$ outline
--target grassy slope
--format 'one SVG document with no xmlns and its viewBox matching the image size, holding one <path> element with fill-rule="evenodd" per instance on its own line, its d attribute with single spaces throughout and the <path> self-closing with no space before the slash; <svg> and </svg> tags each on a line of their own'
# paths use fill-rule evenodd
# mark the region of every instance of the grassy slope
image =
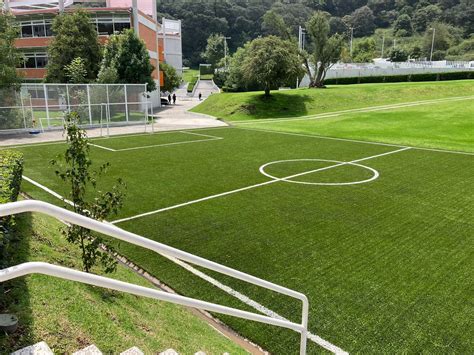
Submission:
<svg viewBox="0 0 474 355">
<path fill-rule="evenodd" d="M 374 353 L 456 352 L 471 353 L 474 348 L 473 338 L 472 271 L 474 267 L 472 236 L 474 215 L 472 195 L 468 193 L 474 174 L 471 156 L 413 150 L 363 162 L 381 172 L 380 178 L 373 183 L 346 187 L 308 187 L 279 183 L 212 200 L 121 224 L 124 228 L 298 290 L 310 295 L 311 307 L 310 328 L 322 337 L 351 352 Z M 226 138 L 219 141 L 116 153 L 92 149 L 95 162 L 111 161 L 110 176 L 123 176 L 128 185 L 128 198 L 121 216 L 128 216 L 265 181 L 257 169 L 261 164 L 280 159 L 311 158 L 350 160 L 390 151 L 389 147 L 235 129 L 217 129 L 204 132 Z M 229 304 L 240 304 L 166 260 L 144 250 L 123 243 L 117 247 L 140 265 L 177 289 L 187 294 Z M 290 353 L 296 349 L 297 338 L 293 333 L 231 318 L 223 318 L 230 324 L 274 353 Z M 21 149 L 26 153 L 26 174 L 61 193 L 65 190 L 46 163 L 64 148 L 59 145 Z M 284 298 L 223 278 L 219 278 L 285 316 L 295 320 L 299 312 L 299 305 Z M 50 199 L 45 194 L 25 183 L 24 188 L 35 196 Z M 281 174 L 294 173 L 294 166 L 289 165 Z M 342 178 L 334 169 L 330 180 Z M 355 171 L 352 178 L 359 179 L 367 177 Z M 320 348 L 310 345 L 310 353 L 319 352 Z"/>
<path fill-rule="evenodd" d="M 331 86 L 325 90 L 307 89 L 273 92 L 271 99 L 263 99 L 262 92 L 232 93 L 224 93 L 213 95 L 191 111 L 212 115 L 221 119 L 233 121 L 267 118 L 295 117 L 356 108 L 361 108 L 386 104 L 449 97 L 474 95 L 474 80 L 470 81 L 460 81 L 409 83 L 371 84 Z"/>
<path fill-rule="evenodd" d="M 19 315 L 21 325 L 19 331 L 10 336 L 0 336 L 0 347 L 5 354 L 44 339 L 56 353 L 71 353 L 94 342 L 105 353 L 117 353 L 136 345 L 146 353 L 157 353 L 171 347 L 183 353 L 193 353 L 199 350 L 203 350 L 209 353 L 228 351 L 232 353 L 246 353 L 185 309 L 171 304 L 106 290 L 41 275 L 36 275 L 14 281 L 6 287 L 12 291 L 6 295 L 10 305 L 6 310 Z M 21 239 L 18 243 L 15 264 L 21 261 L 45 261 L 78 269 L 80 268 L 78 250 L 67 243 L 58 231 L 61 227 L 58 221 L 40 215 L 23 215 L 19 221 Z M 154 286 L 125 267 L 119 266 L 116 274 L 110 277 L 148 287 Z"/>
<path fill-rule="evenodd" d="M 328 118 L 320 118 L 312 120 L 277 121 L 269 122 L 262 121 L 239 126 L 245 128 L 256 128 L 308 134 L 382 142 L 415 146 L 474 152 L 474 100 L 454 102 L 402 108 L 386 111 L 359 113 L 348 113 L 340 116 Z"/>
<path fill-rule="evenodd" d="M 182 77 L 185 82 L 191 82 L 193 78 L 198 76 L 199 74 L 199 70 L 197 69 L 187 69 L 183 71 L 183 73 Z"/>
</svg>

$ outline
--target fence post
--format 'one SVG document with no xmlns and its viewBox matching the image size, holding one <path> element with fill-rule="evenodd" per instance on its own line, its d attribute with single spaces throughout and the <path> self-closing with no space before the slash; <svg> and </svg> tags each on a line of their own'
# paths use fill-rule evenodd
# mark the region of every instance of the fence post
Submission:
<svg viewBox="0 0 474 355">
<path fill-rule="evenodd" d="M 124 84 L 124 95 L 125 101 L 126 117 L 126 121 L 128 124 L 129 120 L 129 116 L 128 103 L 128 97 L 127 86 L 128 85 Z"/>
<path fill-rule="evenodd" d="M 43 84 L 44 95 L 45 101 L 45 105 L 47 120 L 48 124 L 48 128 L 52 127 L 51 126 L 50 121 L 49 107 L 48 100 L 48 95 L 47 88 L 46 84 Z"/>
<path fill-rule="evenodd" d="M 88 103 L 88 107 L 90 122 L 91 127 L 92 125 L 92 113 L 91 108 L 90 91 L 90 84 L 86 84 L 87 94 Z"/>
<path fill-rule="evenodd" d="M 108 118 L 107 122 L 111 121 L 110 120 L 110 109 L 109 92 L 109 86 L 108 84 L 104 84 L 106 85 L 106 94 L 107 104 Z M 108 122 L 107 124 L 107 136 L 109 132 L 108 129 Z"/>
</svg>

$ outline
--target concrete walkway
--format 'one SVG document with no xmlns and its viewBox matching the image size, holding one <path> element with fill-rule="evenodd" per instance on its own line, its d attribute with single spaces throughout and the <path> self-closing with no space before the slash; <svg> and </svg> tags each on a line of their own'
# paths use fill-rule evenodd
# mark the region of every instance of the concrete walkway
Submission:
<svg viewBox="0 0 474 355">
<path fill-rule="evenodd" d="M 186 97 L 178 97 L 175 105 L 169 105 L 154 110 L 155 124 L 154 122 L 153 132 L 206 128 L 223 127 L 228 125 L 210 116 L 188 112 L 192 108 L 201 102 L 198 99 Z M 0 133 L 0 147 L 25 144 L 33 144 L 52 141 L 57 141 L 64 140 L 64 135 L 63 130 L 48 131 L 34 135 L 25 132 L 13 134 Z M 109 132 L 110 135 L 116 135 L 136 133 L 152 132 L 151 124 L 145 126 L 144 122 L 136 125 L 110 127 Z M 92 138 L 101 136 L 107 134 L 106 128 L 92 128 L 87 130 L 88 137 Z"/>
<path fill-rule="evenodd" d="M 197 84 L 197 86 L 194 92 L 194 98 L 198 98 L 200 92 L 202 94 L 202 98 L 206 98 L 210 96 L 212 94 L 219 93 L 220 89 L 216 86 L 212 80 L 199 80 Z"/>
</svg>

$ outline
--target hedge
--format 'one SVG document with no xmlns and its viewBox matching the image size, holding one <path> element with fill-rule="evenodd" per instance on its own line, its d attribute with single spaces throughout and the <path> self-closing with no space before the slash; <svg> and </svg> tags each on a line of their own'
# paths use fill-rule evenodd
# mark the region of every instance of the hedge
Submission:
<svg viewBox="0 0 474 355">
<path fill-rule="evenodd" d="M 198 76 L 193 76 L 190 82 L 188 83 L 187 90 L 188 93 L 192 93 L 196 84 L 198 80 Z"/>
<path fill-rule="evenodd" d="M 371 76 L 361 77 L 334 78 L 326 79 L 324 83 L 328 85 L 335 84 L 341 85 L 350 84 L 375 83 L 392 82 L 410 82 L 433 81 L 459 80 L 470 79 L 474 79 L 474 71 L 460 71 L 458 72 L 434 73 L 406 74 L 402 75 Z"/>
<path fill-rule="evenodd" d="M 23 169 L 23 155 L 17 152 L 5 150 L 5 151 L 0 152 L 0 203 L 12 202 L 16 201 L 20 191 Z M 10 218 L 0 218 L 0 268 L 5 267 L 8 259 L 8 255 L 9 243 L 11 239 L 13 220 Z"/>
</svg>

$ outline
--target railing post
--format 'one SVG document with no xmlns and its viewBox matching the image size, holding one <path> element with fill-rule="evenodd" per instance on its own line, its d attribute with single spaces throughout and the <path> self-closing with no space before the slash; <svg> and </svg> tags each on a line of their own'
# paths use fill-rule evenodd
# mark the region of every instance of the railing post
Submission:
<svg viewBox="0 0 474 355">
<path fill-rule="evenodd" d="M 124 94 L 126 114 L 126 121 L 128 124 L 129 120 L 129 116 L 128 103 L 128 95 L 127 86 L 128 85 L 124 84 Z"/>
<path fill-rule="evenodd" d="M 87 95 L 88 103 L 88 107 L 90 122 L 91 127 L 92 125 L 92 112 L 91 108 L 90 91 L 90 84 L 86 84 Z"/>
<path fill-rule="evenodd" d="M 48 128 L 52 127 L 51 126 L 50 121 L 49 107 L 48 100 L 48 95 L 47 88 L 46 84 L 43 84 L 44 95 L 45 101 L 45 105 L 47 120 L 48 124 Z"/>
</svg>

